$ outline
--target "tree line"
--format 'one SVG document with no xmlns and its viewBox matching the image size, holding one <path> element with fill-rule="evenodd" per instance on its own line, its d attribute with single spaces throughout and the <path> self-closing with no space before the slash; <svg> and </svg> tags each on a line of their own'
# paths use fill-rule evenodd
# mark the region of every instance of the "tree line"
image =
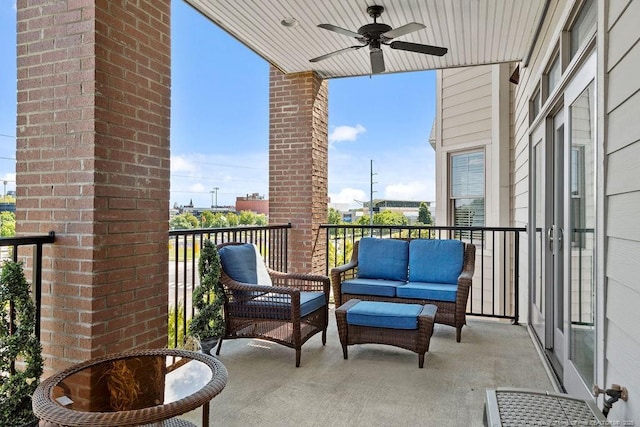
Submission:
<svg viewBox="0 0 640 427">
<path fill-rule="evenodd" d="M 230 212 L 225 213 L 219 212 L 214 213 L 210 211 L 204 211 L 197 216 L 190 212 L 186 212 L 174 216 L 169 220 L 170 230 L 179 230 L 201 228 L 218 228 L 244 226 L 254 225 L 257 226 L 264 226 L 268 224 L 267 216 L 263 214 L 257 214 L 251 211 L 242 211 L 238 213 Z"/>
<path fill-rule="evenodd" d="M 396 225 L 400 226 L 405 225 L 409 225 L 409 220 L 405 215 L 400 212 L 388 210 L 386 210 L 379 212 L 373 214 L 373 225 Z M 433 218 L 426 202 L 421 202 L 419 206 L 418 217 L 415 225 L 433 225 Z M 328 224 L 345 224 L 339 211 L 333 208 L 329 208 L 328 215 Z M 370 216 L 365 214 L 364 214 L 355 221 L 350 224 L 359 225 L 370 225 Z"/>
<path fill-rule="evenodd" d="M 234 227 L 248 225 L 264 226 L 268 224 L 268 220 L 265 214 L 259 214 L 249 211 L 242 211 L 238 213 L 230 212 L 225 213 L 219 212 L 204 211 L 197 216 L 190 212 L 186 212 L 173 216 L 169 222 L 170 229 L 174 230 L 202 228 L 213 228 Z M 386 210 L 373 215 L 373 225 L 409 225 L 409 219 L 400 212 Z M 10 237 L 15 235 L 15 214 L 4 210 L 0 215 L 0 237 Z M 422 202 L 419 207 L 417 225 L 431 225 L 434 221 L 426 203 Z M 328 208 L 327 224 L 344 224 L 341 213 L 333 208 Z M 354 224 L 359 225 L 369 225 L 369 215 L 361 215 Z"/>
</svg>

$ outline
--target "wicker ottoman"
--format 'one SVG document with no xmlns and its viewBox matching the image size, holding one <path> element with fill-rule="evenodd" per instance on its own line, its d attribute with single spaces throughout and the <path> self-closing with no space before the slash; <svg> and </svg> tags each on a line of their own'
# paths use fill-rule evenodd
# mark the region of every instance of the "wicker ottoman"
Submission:
<svg viewBox="0 0 640 427">
<path fill-rule="evenodd" d="M 419 369 L 424 367 L 424 355 L 428 351 L 434 325 L 434 321 L 437 309 L 435 305 L 406 304 L 398 303 L 362 301 L 358 299 L 351 299 L 335 310 L 337 324 L 340 341 L 342 346 L 344 359 L 348 359 L 347 346 L 357 344 L 383 344 L 403 348 L 417 353 L 419 357 Z"/>
</svg>

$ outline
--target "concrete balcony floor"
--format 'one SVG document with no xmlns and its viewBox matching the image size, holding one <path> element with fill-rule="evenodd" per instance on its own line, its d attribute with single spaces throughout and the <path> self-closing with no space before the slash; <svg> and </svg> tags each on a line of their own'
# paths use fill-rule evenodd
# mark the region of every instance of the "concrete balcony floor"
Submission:
<svg viewBox="0 0 640 427">
<path fill-rule="evenodd" d="M 319 333 L 303 346 L 300 368 L 295 368 L 295 350 L 269 342 L 246 339 L 224 341 L 219 359 L 226 365 L 229 374 L 227 386 L 211 403 L 210 426 L 482 426 L 483 408 L 486 388 L 511 387 L 556 391 L 525 326 L 515 326 L 506 321 L 488 319 L 468 318 L 468 325 L 463 328 L 461 343 L 455 343 L 455 328 L 436 324 L 423 370 L 418 368 L 418 356 L 410 351 L 383 345 L 358 345 L 349 347 L 349 359 L 344 361 L 337 333 L 334 312 L 330 309 L 330 320 L 326 346 L 322 346 Z M 182 416 L 197 425 L 201 424 L 200 410 Z"/>
</svg>

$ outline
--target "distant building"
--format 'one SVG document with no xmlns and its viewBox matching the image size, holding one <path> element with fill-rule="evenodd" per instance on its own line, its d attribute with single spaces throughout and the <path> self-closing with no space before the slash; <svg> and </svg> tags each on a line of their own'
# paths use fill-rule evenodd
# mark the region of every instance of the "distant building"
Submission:
<svg viewBox="0 0 640 427">
<path fill-rule="evenodd" d="M 14 202 L 8 203 L 10 202 L 0 202 L 0 212 L 10 212 L 15 213 L 16 209 L 16 205 Z"/>
<path fill-rule="evenodd" d="M 232 213 L 236 213 L 234 206 L 222 206 L 222 205 L 214 207 L 200 207 L 194 206 L 193 202 L 194 201 L 190 200 L 189 204 L 180 206 L 176 202 L 174 205 L 169 211 L 171 217 L 178 214 L 186 213 L 190 213 L 197 217 L 206 211 L 225 214 Z"/>
<path fill-rule="evenodd" d="M 389 211 L 398 212 L 404 215 L 408 219 L 410 224 L 417 222 L 420 205 L 424 202 L 433 216 L 434 212 L 432 207 L 433 203 L 424 201 L 395 200 L 383 199 L 374 199 L 372 202 L 374 214 L 383 211 Z M 363 202 L 363 212 L 368 215 L 370 202 Z"/>
<path fill-rule="evenodd" d="M 410 224 L 417 222 L 420 204 L 424 201 L 393 200 L 387 199 L 373 199 L 373 210 L 374 214 L 385 210 L 402 213 L 408 219 Z M 335 203 L 329 204 L 342 215 L 342 221 L 346 223 L 352 223 L 357 221 L 360 216 L 369 215 L 369 210 L 370 202 L 362 202 L 363 207 L 356 209 L 348 209 L 348 205 Z M 434 218 L 434 202 L 425 202 Z"/>
<path fill-rule="evenodd" d="M 269 211 L 269 201 L 262 196 L 257 193 L 251 193 L 253 194 L 248 194 L 244 197 L 237 197 L 236 200 L 235 208 L 237 212 L 245 211 L 249 211 L 253 212 L 257 214 L 261 214 L 268 215 Z"/>
</svg>

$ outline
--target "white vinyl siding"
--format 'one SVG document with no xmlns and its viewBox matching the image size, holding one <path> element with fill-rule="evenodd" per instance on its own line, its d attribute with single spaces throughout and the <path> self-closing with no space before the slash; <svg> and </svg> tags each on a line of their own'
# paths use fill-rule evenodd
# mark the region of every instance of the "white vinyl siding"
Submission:
<svg viewBox="0 0 640 427">
<path fill-rule="evenodd" d="M 640 157 L 640 121 L 637 116 L 640 109 L 640 81 L 637 67 L 640 62 L 640 2 L 628 0 L 611 2 L 604 25 L 608 31 L 605 70 L 608 74 L 608 88 L 604 93 L 607 124 L 605 128 L 606 172 L 606 228 L 607 242 L 606 273 L 607 293 L 605 343 L 605 384 L 617 383 L 628 388 L 629 395 L 640 395 L 640 330 L 637 326 L 640 322 L 640 280 L 640 197 L 640 169 L 637 164 Z M 610 420 L 640 420 L 640 401 L 631 399 L 621 404 L 616 403 L 608 416 Z"/>
<path fill-rule="evenodd" d="M 487 140 L 491 139 L 492 107 L 491 66 L 480 66 L 448 70 L 444 70 L 442 74 L 442 140 L 443 146 L 452 146 L 482 140 Z"/>
</svg>

